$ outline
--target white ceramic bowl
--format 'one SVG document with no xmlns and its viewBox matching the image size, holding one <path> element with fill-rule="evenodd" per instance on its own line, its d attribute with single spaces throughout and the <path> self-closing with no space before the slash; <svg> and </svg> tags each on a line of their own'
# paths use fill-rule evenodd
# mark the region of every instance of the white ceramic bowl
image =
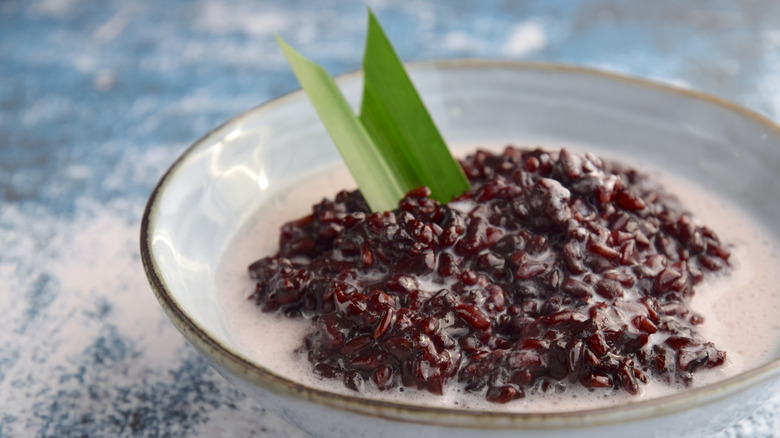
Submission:
<svg viewBox="0 0 780 438">
<path fill-rule="evenodd" d="M 740 419 L 780 391 L 780 358 L 720 383 L 669 396 L 618 407 L 549 414 L 517 414 L 418 407 L 333 394 L 287 380 L 250 361 L 227 333 L 217 306 L 215 269 L 226 245 L 242 223 L 273 193 L 313 170 L 340 162 L 340 157 L 303 93 L 294 92 L 244 113 L 206 135 L 187 150 L 162 179 L 151 196 L 142 222 L 141 247 L 143 262 L 154 292 L 171 321 L 220 373 L 267 408 L 316 437 L 499 437 L 534 436 L 557 437 L 649 436 L 658 437 L 707 436 Z M 717 98 L 635 79 L 574 67 L 507 62 L 454 61 L 411 64 L 410 72 L 440 129 L 451 144 L 477 144 L 494 141 L 524 145 L 577 145 L 614 156 L 633 157 L 652 166 L 687 175 L 749 212 L 777 237 L 780 233 L 780 181 L 775 174 L 780 167 L 780 128 L 764 118 Z M 358 106 L 362 81 L 360 73 L 343 76 L 339 82 L 351 102 Z"/>
</svg>

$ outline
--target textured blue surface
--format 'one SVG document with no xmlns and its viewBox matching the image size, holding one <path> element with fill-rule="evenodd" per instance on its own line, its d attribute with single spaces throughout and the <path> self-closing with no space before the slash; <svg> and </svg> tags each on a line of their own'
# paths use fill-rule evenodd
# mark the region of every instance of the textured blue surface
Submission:
<svg viewBox="0 0 780 438">
<path fill-rule="evenodd" d="M 362 1 L 233 1 L 7 0 L 0 2 L 0 320 L 0 436 L 224 436 L 299 437 L 303 435 L 238 393 L 206 365 L 167 321 L 152 296 L 140 264 L 137 237 L 143 206 L 154 184 L 179 153 L 214 126 L 255 105 L 297 87 L 272 35 L 277 32 L 336 74 L 359 68 L 366 13 Z M 555 1 L 369 0 L 404 60 L 469 57 L 542 60 L 592 66 L 711 92 L 780 121 L 780 2 L 771 1 Z M 721 436 L 780 436 L 780 404 L 775 402 Z"/>
</svg>

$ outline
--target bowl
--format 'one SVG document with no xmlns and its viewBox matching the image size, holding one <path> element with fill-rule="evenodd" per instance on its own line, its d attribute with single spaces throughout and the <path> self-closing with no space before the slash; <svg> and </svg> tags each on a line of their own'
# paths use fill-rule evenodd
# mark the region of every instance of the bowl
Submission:
<svg viewBox="0 0 780 438">
<path fill-rule="evenodd" d="M 546 437 L 659 436 L 707 436 L 739 420 L 780 392 L 780 357 L 723 381 L 663 397 L 613 407 L 557 413 L 512 414 L 490 410 L 462 410 L 365 399 L 357 395 L 341 395 L 295 382 L 254 362 L 229 333 L 219 306 L 217 269 L 224 250 L 248 218 L 265 212 L 264 205 L 271 197 L 317 171 L 341 165 L 341 159 L 304 94 L 298 90 L 253 109 L 220 126 L 192 145 L 171 167 L 153 191 L 144 214 L 141 231 L 141 255 L 148 279 L 163 309 L 180 332 L 225 378 L 270 410 L 314 437 L 473 437 L 542 436 Z M 573 145 L 688 176 L 749 214 L 776 239 L 780 234 L 780 182 L 775 173 L 780 166 L 780 128 L 763 117 L 712 96 L 585 68 L 534 63 L 475 61 L 439 61 L 408 65 L 412 78 L 448 143 L 454 146 L 506 143 L 549 146 Z M 357 108 L 363 80 L 359 72 L 340 77 L 338 81 L 349 101 Z"/>
</svg>

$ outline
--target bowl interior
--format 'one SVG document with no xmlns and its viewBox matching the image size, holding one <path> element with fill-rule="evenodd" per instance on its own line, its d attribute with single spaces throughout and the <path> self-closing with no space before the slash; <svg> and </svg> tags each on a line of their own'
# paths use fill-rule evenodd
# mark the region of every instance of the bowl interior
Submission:
<svg viewBox="0 0 780 438">
<path fill-rule="evenodd" d="M 732 201 L 766 227 L 775 239 L 780 235 L 780 184 L 775 172 L 780 166 L 780 130 L 765 119 L 713 98 L 644 82 L 578 68 L 508 63 L 446 62 L 413 65 L 409 72 L 447 141 L 457 150 L 495 144 L 539 145 L 553 149 L 569 145 L 624 160 L 638 166 L 647 165 L 679 174 Z M 242 353 L 229 336 L 219 311 L 216 269 L 224 249 L 241 225 L 274 195 L 320 169 L 340 165 L 340 157 L 305 96 L 297 91 L 250 111 L 214 130 L 190 148 L 166 175 L 150 201 L 147 242 L 151 267 L 162 285 L 161 299 L 174 304 L 181 325 L 195 328 L 218 348 L 242 358 Z M 348 99 L 357 108 L 362 84 L 359 73 L 342 77 L 340 83 Z"/>
</svg>

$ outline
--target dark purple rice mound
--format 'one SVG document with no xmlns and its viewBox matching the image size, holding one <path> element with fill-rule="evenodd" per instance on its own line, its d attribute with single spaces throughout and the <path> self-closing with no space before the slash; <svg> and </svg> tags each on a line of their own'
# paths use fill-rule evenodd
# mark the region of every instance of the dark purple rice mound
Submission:
<svg viewBox="0 0 780 438">
<path fill-rule="evenodd" d="M 707 274 L 728 269 L 729 251 L 709 228 L 700 226 L 678 206 L 676 199 L 651 185 L 643 174 L 588 154 L 507 148 L 502 155 L 479 151 L 461 163 L 474 188 L 445 206 L 429 198 L 428 188 L 413 190 L 391 212 L 371 213 L 359 192 L 343 192 L 314 206 L 312 214 L 282 226 L 279 254 L 253 262 L 248 271 L 257 284 L 252 299 L 266 311 L 280 311 L 290 317 L 311 318 L 314 329 L 302 342 L 315 373 L 325 378 L 340 378 L 350 389 L 414 387 L 441 395 L 446 385 L 457 384 L 494 402 L 504 403 L 525 395 L 525 391 L 545 391 L 574 384 L 592 388 L 612 388 L 637 394 L 648 379 L 689 384 L 696 370 L 722 365 L 727 355 L 698 335 L 695 327 L 704 320 L 688 308 L 695 287 Z"/>
</svg>

